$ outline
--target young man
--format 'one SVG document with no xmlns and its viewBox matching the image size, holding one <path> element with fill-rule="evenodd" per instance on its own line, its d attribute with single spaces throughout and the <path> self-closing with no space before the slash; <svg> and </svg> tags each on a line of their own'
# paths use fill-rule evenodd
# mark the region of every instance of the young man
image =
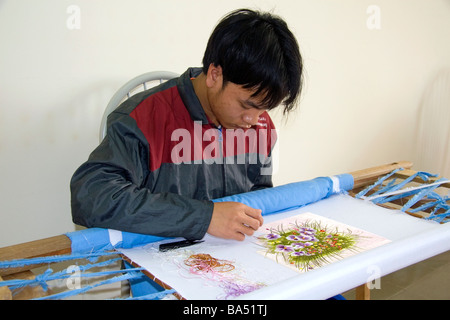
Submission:
<svg viewBox="0 0 450 320">
<path fill-rule="evenodd" d="M 286 114 L 294 107 L 301 90 L 302 78 L 302 60 L 296 40 L 282 19 L 273 15 L 249 10 L 237 10 L 223 18 L 211 35 L 203 59 L 203 68 L 191 68 L 178 78 L 167 81 L 161 85 L 131 97 L 119 106 L 108 118 L 107 136 L 75 173 L 71 181 L 73 223 L 91 227 L 100 227 L 160 236 L 200 239 L 207 233 L 224 238 L 242 240 L 261 226 L 263 222 L 260 209 L 233 202 L 212 203 L 213 199 L 272 186 L 270 171 L 272 147 L 275 142 L 274 126 L 267 112 L 281 104 Z"/>
</svg>

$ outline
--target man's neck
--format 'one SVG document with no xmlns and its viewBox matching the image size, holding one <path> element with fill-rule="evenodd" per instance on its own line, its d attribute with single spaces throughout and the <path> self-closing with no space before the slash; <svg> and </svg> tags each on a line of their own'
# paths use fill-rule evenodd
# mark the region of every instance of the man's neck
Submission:
<svg viewBox="0 0 450 320">
<path fill-rule="evenodd" d="M 206 80 L 206 76 L 204 73 L 200 73 L 196 78 L 191 79 L 194 89 L 195 92 L 201 104 L 206 115 L 209 120 L 210 121 L 217 126 L 219 126 L 220 125 L 211 109 L 208 99 L 207 94 Z"/>
</svg>

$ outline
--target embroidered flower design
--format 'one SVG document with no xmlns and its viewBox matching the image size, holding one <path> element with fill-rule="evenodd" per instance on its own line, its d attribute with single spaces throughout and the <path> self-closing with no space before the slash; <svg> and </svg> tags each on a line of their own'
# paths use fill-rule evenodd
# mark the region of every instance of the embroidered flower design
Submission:
<svg viewBox="0 0 450 320">
<path fill-rule="evenodd" d="M 293 257 L 295 257 L 304 256 L 305 254 L 305 252 L 301 251 L 293 251 L 295 252 L 291 252 L 289 255 Z"/>
<path fill-rule="evenodd" d="M 284 245 L 277 245 L 275 251 L 278 252 L 292 252 L 294 250 L 292 246 Z"/>
<path fill-rule="evenodd" d="M 292 241 L 300 241 L 302 240 L 301 237 L 300 237 L 296 235 L 290 235 L 286 237 L 287 240 Z"/>
<path fill-rule="evenodd" d="M 273 240 L 277 239 L 281 237 L 279 234 L 270 233 L 270 234 L 264 236 L 264 238 L 271 240 Z"/>
<path fill-rule="evenodd" d="M 311 270 L 326 263 L 327 259 L 339 255 L 342 250 L 351 248 L 356 244 L 357 236 L 350 233 L 340 232 L 336 230 L 330 230 L 316 222 L 304 222 L 301 224 L 290 224 L 288 228 L 284 226 L 280 225 L 278 229 L 267 229 L 268 233 L 258 238 L 261 244 L 267 249 L 267 253 L 285 257 L 284 261 L 302 270 Z"/>
</svg>

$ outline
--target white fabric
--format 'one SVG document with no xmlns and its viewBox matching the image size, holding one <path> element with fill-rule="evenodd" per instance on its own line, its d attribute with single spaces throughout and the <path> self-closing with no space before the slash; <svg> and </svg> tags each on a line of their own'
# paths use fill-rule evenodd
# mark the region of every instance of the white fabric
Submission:
<svg viewBox="0 0 450 320">
<path fill-rule="evenodd" d="M 329 177 L 332 181 L 332 192 L 333 194 L 341 192 L 340 187 L 339 178 L 335 176 L 331 176 Z"/>
<path fill-rule="evenodd" d="M 112 246 L 115 246 L 117 243 L 122 242 L 122 232 L 117 230 L 112 229 L 108 229 L 109 236 L 110 242 Z"/>
<path fill-rule="evenodd" d="M 427 221 L 409 216 L 403 212 L 382 208 L 371 203 L 344 195 L 336 195 L 326 199 L 292 211 L 266 216 L 264 222 L 270 222 L 309 212 L 388 238 L 392 242 L 305 273 L 299 273 L 273 261 L 256 252 L 254 239 L 248 238 L 242 242 L 215 238 L 207 235 L 204 242 L 185 249 L 186 254 L 197 252 L 209 253 L 216 258 L 233 260 L 236 267 L 248 280 L 269 283 L 270 285 L 239 297 L 241 299 L 325 299 L 373 280 L 373 269 L 382 276 L 446 251 L 450 248 L 450 224 L 442 225 L 432 221 Z M 120 250 L 130 259 L 146 269 L 157 278 L 174 288 L 186 299 L 217 299 L 221 293 L 213 286 L 206 285 L 201 281 L 197 281 L 189 273 L 181 271 L 182 258 L 179 253 L 171 252 L 164 254 L 157 252 L 158 243 L 134 249 Z"/>
</svg>

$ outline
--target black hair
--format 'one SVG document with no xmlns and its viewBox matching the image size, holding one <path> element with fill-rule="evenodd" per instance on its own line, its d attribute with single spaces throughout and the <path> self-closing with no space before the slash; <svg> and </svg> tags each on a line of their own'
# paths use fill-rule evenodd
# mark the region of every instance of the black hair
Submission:
<svg viewBox="0 0 450 320">
<path fill-rule="evenodd" d="M 203 73 L 207 74 L 208 69 L 211 63 L 222 68 L 224 86 L 228 81 L 246 88 L 256 90 L 252 96 L 257 96 L 261 93 L 265 95 L 262 102 L 264 107 L 271 110 L 283 102 L 285 114 L 294 109 L 302 88 L 303 76 L 303 63 L 298 44 L 294 36 L 283 19 L 270 13 L 262 12 L 246 9 L 239 9 L 228 14 L 220 21 L 210 36 L 203 59 Z"/>
</svg>

